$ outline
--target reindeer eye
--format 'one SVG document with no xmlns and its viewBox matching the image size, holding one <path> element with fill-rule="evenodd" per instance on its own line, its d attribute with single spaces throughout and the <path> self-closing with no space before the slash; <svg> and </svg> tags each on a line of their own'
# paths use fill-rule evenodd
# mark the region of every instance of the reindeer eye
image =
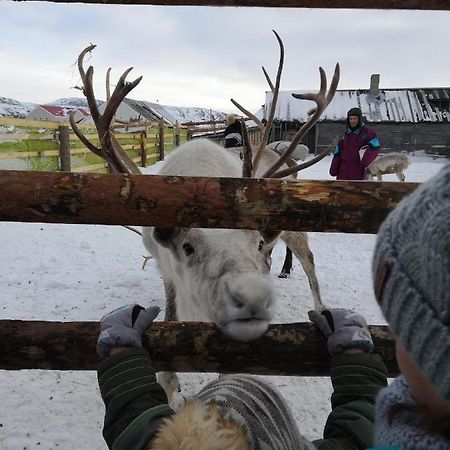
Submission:
<svg viewBox="0 0 450 450">
<path fill-rule="evenodd" d="M 258 249 L 260 252 L 263 248 L 264 244 L 264 240 L 260 240 L 259 244 L 258 245 Z"/>
<path fill-rule="evenodd" d="M 195 251 L 195 249 L 188 243 L 184 243 L 183 246 L 183 250 L 186 256 L 188 256 L 192 255 Z"/>
</svg>

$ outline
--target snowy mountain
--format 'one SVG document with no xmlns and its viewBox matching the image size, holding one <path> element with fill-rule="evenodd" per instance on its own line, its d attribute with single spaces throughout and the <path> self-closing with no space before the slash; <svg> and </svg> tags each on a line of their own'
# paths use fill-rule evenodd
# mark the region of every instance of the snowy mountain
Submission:
<svg viewBox="0 0 450 450">
<path fill-rule="evenodd" d="M 170 106 L 160 105 L 180 123 L 206 121 L 210 120 L 214 117 L 215 120 L 226 120 L 227 113 L 216 111 L 206 108 Z M 20 102 L 11 98 L 0 97 L 0 117 L 8 117 L 23 118 L 38 105 L 37 104 Z M 67 98 L 61 98 L 46 104 L 50 105 L 69 107 L 88 107 L 87 102 L 85 98 L 69 97 Z M 103 100 L 97 100 L 99 106 L 102 104 Z"/>
<path fill-rule="evenodd" d="M 23 118 L 38 105 L 31 103 L 19 102 L 19 101 L 9 98 L 4 97 L 0 97 L 0 117 L 4 117 Z"/>
<path fill-rule="evenodd" d="M 67 98 L 61 98 L 46 104 L 50 105 L 68 107 L 79 107 L 88 108 L 88 104 L 86 98 L 69 97 Z M 97 100 L 97 105 L 99 106 L 105 102 L 102 100 Z"/>
</svg>

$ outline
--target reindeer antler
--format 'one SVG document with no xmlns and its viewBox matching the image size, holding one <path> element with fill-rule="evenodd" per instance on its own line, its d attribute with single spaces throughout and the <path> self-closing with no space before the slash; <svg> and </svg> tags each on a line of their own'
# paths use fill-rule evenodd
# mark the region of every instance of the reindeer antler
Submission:
<svg viewBox="0 0 450 450">
<path fill-rule="evenodd" d="M 323 69 L 319 67 L 321 82 L 320 89 L 317 94 L 292 94 L 295 98 L 315 101 L 317 106 L 308 112 L 309 118 L 296 134 L 285 152 L 263 175 L 263 177 L 283 177 L 299 171 L 314 164 L 329 154 L 335 146 L 335 141 L 323 152 L 311 160 L 305 163 L 292 166 L 285 170 L 277 171 L 281 166 L 289 161 L 292 154 L 298 144 L 317 121 L 334 96 L 339 80 L 340 73 L 339 64 L 336 65 L 332 81 L 327 93 L 327 84 L 326 75 Z M 280 50 L 280 56 L 275 85 L 273 83 L 264 67 L 262 69 L 266 79 L 272 92 L 272 102 L 267 119 L 267 123 L 263 124 L 261 120 L 233 99 L 230 100 L 239 110 L 254 121 L 262 132 L 263 136 L 253 161 L 252 176 L 255 176 L 260 160 L 267 145 L 271 128 L 273 124 L 279 93 L 281 77 L 284 61 L 284 45 L 279 35 L 273 30 L 279 44 Z M 250 151 L 248 148 L 244 154 Z M 247 142 L 246 146 L 251 145 Z"/>
<path fill-rule="evenodd" d="M 73 130 L 80 140 L 93 152 L 107 161 L 112 171 L 120 173 L 140 174 L 141 173 L 137 166 L 123 149 L 114 135 L 112 128 L 112 122 L 118 107 L 129 92 L 141 82 L 142 76 L 131 82 L 125 82 L 126 77 L 132 68 L 127 69 L 120 78 L 112 94 L 110 96 L 109 87 L 109 68 L 107 74 L 107 103 L 103 114 L 100 114 L 94 93 L 93 86 L 93 68 L 91 65 L 85 73 L 83 66 L 83 62 L 85 55 L 93 50 L 97 46 L 92 44 L 82 51 L 79 56 L 77 61 L 79 71 L 83 85 L 81 89 L 87 100 L 90 109 L 91 115 L 97 130 L 101 147 L 99 148 L 90 142 L 80 131 L 74 119 L 74 112 L 71 113 L 69 117 Z"/>
<path fill-rule="evenodd" d="M 327 82 L 326 75 L 322 67 L 319 68 L 321 81 L 320 89 L 317 94 L 291 94 L 294 98 L 314 101 L 318 105 L 307 113 L 310 117 L 295 135 L 288 148 L 275 164 L 273 164 L 263 175 L 263 177 L 283 177 L 295 172 L 295 168 L 291 168 L 277 172 L 277 171 L 289 158 L 300 141 L 318 120 L 321 115 L 333 98 L 336 91 L 340 76 L 340 67 L 337 62 L 329 90 L 327 91 Z M 329 154 L 334 146 L 332 145 L 315 158 L 315 163 Z M 304 165 L 298 165 L 297 170 L 304 168 Z"/>
<path fill-rule="evenodd" d="M 278 42 L 280 49 L 280 54 L 275 86 L 272 82 L 263 65 L 262 69 L 273 95 L 272 108 L 271 108 L 265 125 L 254 115 L 241 106 L 241 105 L 232 99 L 231 100 L 233 104 L 249 117 L 252 118 L 263 133 L 263 136 L 256 154 L 253 160 L 253 166 L 252 175 L 255 176 L 259 163 L 269 138 L 271 128 L 273 124 L 275 113 L 275 109 L 278 99 L 281 77 L 284 61 L 284 46 L 282 40 L 276 31 L 272 30 Z"/>
</svg>

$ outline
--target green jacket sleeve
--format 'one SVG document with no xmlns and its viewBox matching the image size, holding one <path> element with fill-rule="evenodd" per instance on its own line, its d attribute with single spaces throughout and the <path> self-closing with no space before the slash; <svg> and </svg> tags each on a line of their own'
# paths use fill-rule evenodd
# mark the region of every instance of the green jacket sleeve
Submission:
<svg viewBox="0 0 450 450">
<path fill-rule="evenodd" d="M 156 432 L 156 430 L 164 418 L 175 413 L 167 404 L 167 397 L 161 386 L 157 383 L 155 373 L 149 356 L 146 350 L 139 348 L 131 348 L 104 359 L 98 369 L 98 381 L 102 398 L 106 408 L 103 435 L 109 449 L 118 450 L 143 450 Z"/>
<path fill-rule="evenodd" d="M 359 353 L 344 353 L 333 357 L 331 364 L 331 378 L 334 390 L 331 398 L 332 410 L 327 420 L 324 431 L 324 439 L 314 443 L 319 450 L 361 450 L 369 448 L 373 443 L 373 438 L 375 414 L 375 399 L 379 391 L 387 385 L 387 369 L 380 356 L 375 354 Z"/>
</svg>

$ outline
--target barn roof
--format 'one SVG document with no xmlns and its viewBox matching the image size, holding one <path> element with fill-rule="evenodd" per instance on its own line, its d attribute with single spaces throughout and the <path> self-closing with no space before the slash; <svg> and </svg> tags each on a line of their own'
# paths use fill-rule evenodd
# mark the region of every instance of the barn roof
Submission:
<svg viewBox="0 0 450 450">
<path fill-rule="evenodd" d="M 450 122 L 450 88 L 412 88 L 410 89 L 380 89 L 374 94 L 369 90 L 338 90 L 334 98 L 321 117 L 320 121 L 345 121 L 347 111 L 353 107 L 360 107 L 367 121 L 372 122 Z M 309 101 L 295 99 L 291 93 L 304 93 L 308 91 L 280 91 L 275 118 L 288 121 L 297 120 L 304 123 L 308 117 L 307 113 L 315 104 Z M 268 91 L 266 95 L 265 110 L 270 106 L 272 99 L 272 92 Z"/>
<path fill-rule="evenodd" d="M 43 104 L 45 105 L 38 105 L 41 107 L 51 114 L 56 117 L 64 117 L 62 118 L 68 117 L 68 116 L 72 111 L 77 110 L 84 116 L 86 117 L 90 115 L 90 112 L 88 108 L 80 107 L 59 106 L 57 105 L 47 105 Z"/>
<path fill-rule="evenodd" d="M 139 114 L 140 114 L 143 119 L 151 121 L 159 121 L 162 117 L 165 122 L 173 125 L 176 123 L 176 119 L 162 106 L 156 103 L 145 101 L 125 98 L 123 101 L 126 104 Z"/>
</svg>

